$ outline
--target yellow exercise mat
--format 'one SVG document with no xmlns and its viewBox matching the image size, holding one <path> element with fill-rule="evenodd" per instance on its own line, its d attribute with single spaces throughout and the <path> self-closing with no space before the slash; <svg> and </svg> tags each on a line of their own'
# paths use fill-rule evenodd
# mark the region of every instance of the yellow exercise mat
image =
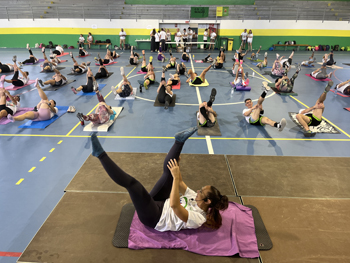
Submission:
<svg viewBox="0 0 350 263">
<path fill-rule="evenodd" d="M 207 79 L 205 79 L 205 82 L 201 84 L 192 84 L 190 81 L 189 85 L 192 86 L 197 86 L 199 87 L 204 86 L 202 87 L 206 86 L 209 86 L 209 82 L 208 84 Z"/>
</svg>

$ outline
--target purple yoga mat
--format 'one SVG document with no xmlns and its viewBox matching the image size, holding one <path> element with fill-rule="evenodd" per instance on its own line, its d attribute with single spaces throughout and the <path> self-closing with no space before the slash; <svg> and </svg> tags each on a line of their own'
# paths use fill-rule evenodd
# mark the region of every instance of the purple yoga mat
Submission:
<svg viewBox="0 0 350 263">
<path fill-rule="evenodd" d="M 234 89 L 235 87 L 236 91 L 250 91 L 251 89 L 251 87 L 247 86 L 237 86 L 234 84 L 232 83 L 234 82 L 230 82 L 230 84 Z"/>
<path fill-rule="evenodd" d="M 20 110 L 18 110 L 14 116 L 18 116 L 23 114 L 29 111 L 31 111 L 34 109 L 32 108 L 20 108 Z M 6 118 L 1 118 L 0 121 L 0 125 L 4 125 L 10 123 L 10 122 L 11 121 Z"/>
<path fill-rule="evenodd" d="M 40 59 L 35 63 L 27 63 L 24 65 L 31 65 L 39 63 L 45 61 L 44 59 Z"/>
<path fill-rule="evenodd" d="M 128 243 L 128 247 L 132 249 L 160 248 L 173 249 L 182 249 L 203 255 L 214 256 L 231 256 L 239 253 L 240 257 L 251 258 L 255 258 L 259 257 L 259 253 L 255 231 L 254 221 L 251 209 L 236 203 L 229 202 L 229 207 L 224 211 L 220 211 L 222 218 L 222 226 L 217 230 L 213 230 L 203 227 L 196 229 L 190 229 L 178 231 L 173 231 L 161 232 L 143 225 L 139 220 L 136 212 L 130 228 Z"/>
</svg>

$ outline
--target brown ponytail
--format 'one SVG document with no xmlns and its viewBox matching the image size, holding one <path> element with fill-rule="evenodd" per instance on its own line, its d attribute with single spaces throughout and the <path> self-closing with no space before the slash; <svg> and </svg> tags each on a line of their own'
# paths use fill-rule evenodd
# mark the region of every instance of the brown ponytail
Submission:
<svg viewBox="0 0 350 263">
<path fill-rule="evenodd" d="M 210 203 L 207 216 L 207 220 L 205 224 L 208 227 L 213 229 L 217 229 L 221 227 L 222 223 L 222 218 L 219 211 L 227 209 L 228 205 L 228 200 L 227 196 L 221 194 L 218 189 L 217 189 L 213 186 L 211 186 L 210 189 L 207 194 L 207 199 L 211 200 L 211 205 Z"/>
</svg>

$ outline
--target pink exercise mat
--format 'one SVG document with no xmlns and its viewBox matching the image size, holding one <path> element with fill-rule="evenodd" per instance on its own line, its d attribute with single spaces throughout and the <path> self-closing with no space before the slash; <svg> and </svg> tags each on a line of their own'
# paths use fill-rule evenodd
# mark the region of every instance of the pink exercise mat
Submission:
<svg viewBox="0 0 350 263">
<path fill-rule="evenodd" d="M 135 74 L 147 74 L 147 72 L 144 72 L 140 70 Z"/>
<path fill-rule="evenodd" d="M 34 109 L 32 108 L 21 108 L 15 113 L 14 117 L 15 115 L 15 117 L 23 114 L 29 111 L 31 111 Z M 10 123 L 10 119 L 9 121 L 6 117 L 2 118 L 0 120 L 0 125 L 4 125 Z"/>
<path fill-rule="evenodd" d="M 337 95 L 344 97 L 350 97 L 350 95 L 346 95 L 340 92 L 337 92 Z M 329 91 L 331 91 L 331 92 L 335 93 L 335 90 L 333 89 Z"/>
<path fill-rule="evenodd" d="M 81 57 L 80 58 L 86 57 L 91 55 L 89 54 L 88 54 L 84 56 L 76 56 L 77 58 Z"/>
<path fill-rule="evenodd" d="M 34 81 L 36 80 L 29 80 L 27 84 L 23 86 L 17 86 L 11 85 L 7 87 L 4 88 L 7 90 L 9 90 L 14 91 L 30 85 L 36 82 Z"/>
<path fill-rule="evenodd" d="M 179 83 L 176 85 L 172 85 L 172 89 L 175 90 L 173 89 L 178 90 L 181 88 L 181 82 L 177 82 Z"/>
<path fill-rule="evenodd" d="M 65 56 L 69 54 L 68 52 L 64 52 L 63 54 L 59 55 L 56 56 L 59 57 Z"/>
<path fill-rule="evenodd" d="M 304 74 L 307 76 L 316 81 L 328 81 L 332 80 L 328 78 L 322 79 L 318 79 L 314 78 L 311 74 Z"/>
</svg>

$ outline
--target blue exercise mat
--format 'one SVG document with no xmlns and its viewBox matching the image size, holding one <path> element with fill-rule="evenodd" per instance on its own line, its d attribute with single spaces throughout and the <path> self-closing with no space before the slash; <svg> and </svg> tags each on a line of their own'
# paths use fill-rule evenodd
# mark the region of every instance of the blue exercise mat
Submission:
<svg viewBox="0 0 350 263">
<path fill-rule="evenodd" d="M 19 128 L 25 128 L 40 129 L 44 129 L 60 117 L 67 112 L 67 111 L 69 107 L 67 106 L 56 106 L 58 110 L 58 112 L 55 116 L 48 120 L 44 121 L 28 121 L 24 124 L 19 126 Z"/>
<path fill-rule="evenodd" d="M 83 91 L 79 91 L 81 92 L 77 93 L 77 95 L 82 96 L 93 96 L 97 93 L 93 92 L 85 93 Z M 99 88 L 97 89 L 101 90 L 107 85 L 105 84 L 99 84 Z"/>
<path fill-rule="evenodd" d="M 258 63 L 259 62 L 253 62 L 252 64 L 256 66 Z M 263 68 L 273 68 L 269 66 L 265 67 Z"/>
</svg>

